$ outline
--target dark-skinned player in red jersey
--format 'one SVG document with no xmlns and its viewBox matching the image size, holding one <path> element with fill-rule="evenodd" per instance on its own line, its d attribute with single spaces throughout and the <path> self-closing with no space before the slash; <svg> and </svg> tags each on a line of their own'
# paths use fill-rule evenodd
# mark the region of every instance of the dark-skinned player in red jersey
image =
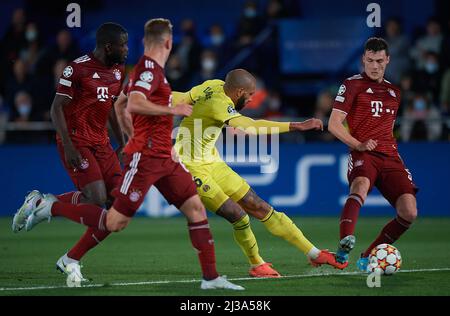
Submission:
<svg viewBox="0 0 450 316">
<path fill-rule="evenodd" d="M 115 199 L 112 207 L 107 211 L 99 206 L 88 204 L 75 205 L 58 201 L 52 194 L 46 194 L 35 204 L 26 220 L 25 227 L 27 232 L 40 222 L 55 216 L 62 216 L 95 229 L 107 232 L 119 232 L 125 228 L 142 203 L 152 184 L 162 193 L 169 203 L 173 204 L 187 217 L 189 234 L 193 246 L 197 251 L 203 275 L 201 289 L 220 289 L 243 290 L 244 288 L 228 281 L 217 273 L 216 268 L 214 242 L 210 231 L 205 209 L 199 197 L 191 174 L 179 163 L 172 159 L 172 145 L 171 136 L 173 125 L 173 115 L 189 116 L 192 112 L 192 105 L 180 104 L 173 108 L 171 102 L 171 88 L 164 75 L 164 67 L 172 48 L 172 25 L 168 19 L 151 19 L 144 26 L 144 54 L 133 70 L 126 90 L 128 97 L 127 110 L 132 114 L 133 126 L 133 135 L 124 149 L 124 169 L 119 183 L 114 192 Z"/>
<path fill-rule="evenodd" d="M 125 141 L 112 105 L 120 93 L 124 79 L 124 65 L 128 52 L 128 33 L 121 25 L 114 23 L 105 23 L 98 28 L 96 34 L 96 48 L 92 53 L 82 56 L 71 62 L 64 70 L 59 80 L 55 97 L 51 107 L 51 116 L 57 132 L 57 147 L 62 162 L 74 184 L 79 191 L 69 192 L 56 196 L 59 201 L 72 204 L 89 203 L 104 206 L 108 199 L 112 202 L 111 191 L 120 183 L 121 169 L 118 157 L 124 146 Z M 77 244 L 57 261 L 57 269 L 67 274 L 74 270 L 79 270 L 79 260 L 91 249 L 107 237 L 109 233 L 95 228 L 88 228 Z M 23 214 L 28 214 L 33 204 L 42 197 L 39 191 L 34 190 L 26 197 L 13 222 L 13 230 L 17 232 L 24 227 L 26 218 Z M 107 127 L 108 120 L 120 147 L 114 151 L 108 138 Z"/>
<path fill-rule="evenodd" d="M 348 261 L 348 254 L 353 249 L 356 240 L 354 234 L 355 227 L 360 209 L 369 193 L 375 185 L 381 193 L 397 211 L 396 217 L 385 226 L 379 235 L 363 253 L 357 263 L 357 267 L 363 271 L 367 271 L 368 259 L 371 250 L 376 246 L 383 243 L 393 244 L 402 234 L 406 232 L 417 216 L 416 196 L 417 189 L 408 170 L 398 152 L 397 145 L 393 135 L 393 129 L 400 103 L 400 89 L 392 84 L 384 78 L 385 69 L 389 62 L 389 52 L 387 43 L 382 38 L 370 38 L 366 42 L 362 59 L 365 72 L 346 79 L 340 87 L 334 103 L 333 109 L 329 122 L 329 131 L 350 148 L 348 168 L 348 177 L 350 189 L 350 193 L 342 211 L 340 222 L 340 240 L 336 256 L 337 261 L 343 263 Z M 344 125 L 344 119 L 348 124 L 348 131 Z"/>
</svg>

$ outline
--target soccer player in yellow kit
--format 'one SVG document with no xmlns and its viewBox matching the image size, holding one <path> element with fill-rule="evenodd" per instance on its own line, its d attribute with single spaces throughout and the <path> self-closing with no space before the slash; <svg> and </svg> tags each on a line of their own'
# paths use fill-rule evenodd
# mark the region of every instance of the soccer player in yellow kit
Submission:
<svg viewBox="0 0 450 316">
<path fill-rule="evenodd" d="M 303 122 L 278 122 L 263 120 L 256 120 L 243 116 L 239 112 L 251 98 L 255 91 L 256 85 L 255 78 L 248 72 L 242 69 L 236 69 L 228 73 L 225 80 L 209 80 L 185 93 L 173 92 L 173 105 L 185 103 L 194 105 L 192 115 L 183 119 L 178 132 L 175 147 L 178 157 L 194 177 L 198 192 L 207 209 L 225 218 L 232 224 L 235 239 L 248 259 L 250 266 L 249 274 L 254 277 L 280 277 L 279 273 L 272 267 L 271 263 L 266 263 L 260 255 L 256 239 L 250 227 L 249 214 L 261 221 L 269 232 L 289 242 L 305 254 L 313 266 L 328 264 L 340 269 L 345 268 L 345 264 L 337 263 L 333 254 L 325 250 L 319 250 L 306 238 L 298 227 L 284 213 L 276 211 L 273 207 L 259 197 L 251 188 L 246 181 L 235 172 L 223 161 L 215 148 L 215 144 L 225 124 L 254 134 L 267 134 L 273 132 L 283 133 L 296 130 L 301 131 L 313 129 L 324 129 L 321 121 L 317 119 L 310 119 Z"/>
</svg>

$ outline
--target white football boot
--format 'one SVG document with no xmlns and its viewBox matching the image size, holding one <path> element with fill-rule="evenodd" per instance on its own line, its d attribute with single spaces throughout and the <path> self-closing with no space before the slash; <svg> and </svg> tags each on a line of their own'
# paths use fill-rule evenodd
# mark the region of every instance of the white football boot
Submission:
<svg viewBox="0 0 450 316">
<path fill-rule="evenodd" d="M 54 195 L 50 194 L 43 194 L 40 202 L 38 206 L 33 209 L 31 213 L 28 217 L 26 221 L 25 226 L 26 231 L 30 231 L 34 226 L 45 220 L 50 221 L 51 217 L 51 208 L 54 202 L 58 201 Z"/>
<path fill-rule="evenodd" d="M 80 287 L 82 282 L 88 282 L 89 280 L 84 278 L 81 272 L 81 265 L 79 261 L 68 258 L 66 254 L 59 258 L 56 264 L 56 269 L 67 276 L 66 283 L 68 287 Z"/>
<path fill-rule="evenodd" d="M 245 288 L 241 286 L 234 284 L 230 282 L 226 279 L 226 276 L 220 276 L 215 279 L 211 280 L 202 280 L 201 285 L 201 289 L 205 290 L 214 289 L 219 289 L 238 290 L 245 290 Z"/>
<path fill-rule="evenodd" d="M 17 211 L 14 216 L 12 224 L 12 230 L 16 233 L 22 230 L 25 226 L 26 221 L 29 216 L 33 210 L 36 206 L 36 202 L 42 198 L 42 194 L 37 190 L 33 190 L 28 194 L 26 196 L 23 204 Z"/>
</svg>

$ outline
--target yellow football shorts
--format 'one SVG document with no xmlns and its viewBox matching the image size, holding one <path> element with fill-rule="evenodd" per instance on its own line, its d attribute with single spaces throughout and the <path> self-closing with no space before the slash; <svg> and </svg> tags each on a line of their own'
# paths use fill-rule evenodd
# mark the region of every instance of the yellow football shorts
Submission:
<svg viewBox="0 0 450 316">
<path fill-rule="evenodd" d="M 203 203 L 208 210 L 215 212 L 220 208 L 226 200 L 230 198 L 236 202 L 242 199 L 245 195 L 249 191 L 250 187 L 246 181 L 229 167 L 225 162 L 222 161 L 199 165 L 195 165 L 185 164 L 187 168 L 194 178 L 198 193 Z"/>
</svg>

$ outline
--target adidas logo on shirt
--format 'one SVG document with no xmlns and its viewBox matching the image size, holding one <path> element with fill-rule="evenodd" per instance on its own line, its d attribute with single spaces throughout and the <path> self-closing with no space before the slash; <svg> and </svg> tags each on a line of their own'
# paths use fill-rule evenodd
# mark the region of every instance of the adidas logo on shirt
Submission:
<svg viewBox="0 0 450 316">
<path fill-rule="evenodd" d="M 97 73 L 96 71 L 92 77 L 94 79 L 100 79 L 100 77 Z"/>
<path fill-rule="evenodd" d="M 367 93 L 373 94 L 374 93 L 371 88 L 369 88 L 366 90 L 366 94 Z"/>
</svg>

